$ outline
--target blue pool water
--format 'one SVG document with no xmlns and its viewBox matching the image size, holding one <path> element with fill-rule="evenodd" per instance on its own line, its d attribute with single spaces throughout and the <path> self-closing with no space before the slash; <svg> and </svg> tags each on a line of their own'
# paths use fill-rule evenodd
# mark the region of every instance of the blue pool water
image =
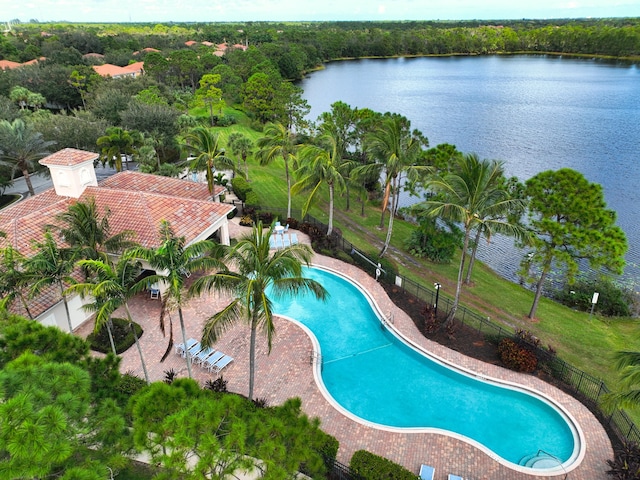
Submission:
<svg viewBox="0 0 640 480">
<path fill-rule="evenodd" d="M 542 450 L 565 462 L 574 455 L 575 444 L 573 431 L 559 411 L 543 400 L 521 391 L 478 380 L 439 363 L 408 346 L 383 326 L 368 300 L 354 284 L 327 271 L 313 268 L 305 270 L 304 276 L 319 281 L 330 293 L 329 301 L 322 303 L 309 294 L 277 299 L 272 297 L 275 312 L 298 321 L 307 327 L 316 337 L 321 349 L 323 383 L 330 394 L 344 409 L 365 420 L 390 427 L 438 428 L 461 435 L 481 444 L 508 462 L 525 465 L 527 459 Z M 538 468 L 557 466 L 542 462 Z"/>
</svg>

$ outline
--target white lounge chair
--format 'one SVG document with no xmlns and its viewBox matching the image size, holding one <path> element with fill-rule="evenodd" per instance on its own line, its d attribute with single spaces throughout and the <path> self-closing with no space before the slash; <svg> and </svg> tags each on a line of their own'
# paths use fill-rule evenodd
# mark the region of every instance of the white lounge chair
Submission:
<svg viewBox="0 0 640 480">
<path fill-rule="evenodd" d="M 420 472 L 419 475 L 421 480 L 433 480 L 434 478 L 434 474 L 435 470 L 434 467 L 422 464 L 420 468 Z"/>
<path fill-rule="evenodd" d="M 215 371 L 216 374 L 218 374 L 227 366 L 233 361 L 233 358 L 227 355 L 225 355 L 217 362 L 213 364 L 210 370 L 211 371 Z"/>
<path fill-rule="evenodd" d="M 196 339 L 192 338 L 191 338 L 187 340 L 187 345 L 185 349 L 185 343 L 179 343 L 175 346 L 176 350 L 176 354 L 183 356 L 184 356 L 186 350 L 187 350 L 191 348 L 197 343 L 198 343 Z"/>
<path fill-rule="evenodd" d="M 291 241 L 291 245 L 295 245 L 299 243 L 298 238 L 296 233 L 291 233 L 290 236 Z"/>
<path fill-rule="evenodd" d="M 275 249 L 276 247 L 276 240 L 275 242 L 276 237 L 275 235 L 271 235 L 269 239 L 269 243 L 270 249 Z"/>
<path fill-rule="evenodd" d="M 464 480 L 464 478 L 460 476 L 452 474 L 448 474 L 448 480 Z"/>
<path fill-rule="evenodd" d="M 284 235 L 283 238 L 283 246 L 285 247 L 289 247 L 291 244 L 291 240 L 289 236 L 290 235 Z"/>
<path fill-rule="evenodd" d="M 213 367 L 213 365 L 226 355 L 223 352 L 217 351 L 206 359 L 205 361 L 201 363 L 202 367 L 208 369 L 206 370 L 212 371 Z"/>
<path fill-rule="evenodd" d="M 282 249 L 284 246 L 283 240 L 282 236 L 278 235 L 275 240 L 275 248 L 278 249 Z"/>
<path fill-rule="evenodd" d="M 192 358 L 198 354 L 202 349 L 201 343 L 200 342 L 196 342 L 192 347 L 187 349 L 182 356 L 185 357 L 188 355 L 191 359 Z"/>
<path fill-rule="evenodd" d="M 198 354 L 193 357 L 193 362 L 196 364 L 201 364 L 210 356 L 215 353 L 216 350 L 210 347 L 206 347 L 201 350 Z"/>
</svg>

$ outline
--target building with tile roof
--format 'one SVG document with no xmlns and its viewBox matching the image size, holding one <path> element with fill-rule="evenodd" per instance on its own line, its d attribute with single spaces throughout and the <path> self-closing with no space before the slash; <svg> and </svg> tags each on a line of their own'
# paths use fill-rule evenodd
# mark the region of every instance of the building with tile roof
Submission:
<svg viewBox="0 0 640 480">
<path fill-rule="evenodd" d="M 144 62 L 136 62 L 124 67 L 111 64 L 95 65 L 91 67 L 100 75 L 104 77 L 120 78 L 129 77 L 138 77 L 144 73 Z"/>
<path fill-rule="evenodd" d="M 24 64 L 17 62 L 15 62 L 7 60 L 0 60 L 0 69 L 12 69 L 21 67 Z"/>
<path fill-rule="evenodd" d="M 54 187 L 0 210 L 0 230 L 7 235 L 0 239 L 0 247 L 11 246 L 27 257 L 35 254 L 31 242 L 41 240 L 45 229 L 56 221 L 56 216 L 66 211 L 75 202 L 93 199 L 100 213 L 110 212 L 109 220 L 111 235 L 129 230 L 134 232 L 134 241 L 147 248 L 154 248 L 160 245 L 158 234 L 161 221 L 168 221 L 177 236 L 184 237 L 187 245 L 208 238 L 215 238 L 221 243 L 229 245 L 228 215 L 234 210 L 235 206 L 213 201 L 206 184 L 131 171 L 124 171 L 115 174 L 98 184 L 93 164 L 99 158 L 97 153 L 66 148 L 39 161 L 49 168 Z M 30 302 L 30 312 L 45 325 L 56 325 L 63 329 L 69 329 L 60 294 L 52 288 Z M 73 296 L 69 301 L 74 329 L 91 316 L 82 309 L 82 299 Z M 223 187 L 215 186 L 214 199 L 222 193 Z M 16 302 L 16 312 L 23 314 L 19 307 Z"/>
</svg>

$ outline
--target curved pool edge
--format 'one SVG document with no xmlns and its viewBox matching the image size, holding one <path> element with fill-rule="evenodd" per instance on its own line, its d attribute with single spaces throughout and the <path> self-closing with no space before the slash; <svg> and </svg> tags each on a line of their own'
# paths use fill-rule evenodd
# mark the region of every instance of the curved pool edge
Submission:
<svg viewBox="0 0 640 480">
<path fill-rule="evenodd" d="M 348 418 L 362 425 L 384 431 L 399 433 L 421 433 L 438 434 L 457 439 L 477 448 L 493 460 L 510 469 L 525 474 L 541 477 L 547 477 L 566 474 L 578 467 L 586 456 L 586 445 L 584 433 L 571 413 L 558 402 L 547 395 L 532 387 L 478 373 L 454 363 L 428 351 L 401 333 L 384 313 L 370 293 L 356 280 L 340 271 L 330 267 L 313 263 L 311 267 L 326 271 L 346 280 L 353 284 L 365 297 L 384 326 L 391 333 L 404 343 L 430 359 L 462 374 L 500 387 L 523 392 L 545 403 L 555 409 L 565 421 L 573 434 L 574 442 L 574 449 L 569 459 L 556 466 L 549 468 L 530 468 L 519 465 L 504 459 L 484 445 L 469 437 L 444 429 L 429 427 L 394 427 L 373 422 L 364 419 L 350 412 L 334 399 L 324 384 L 322 377 L 322 363 L 318 361 L 318 355 L 313 356 L 313 365 L 314 379 L 321 393 L 331 406 Z M 320 345 L 312 331 L 294 318 L 279 314 L 277 315 L 301 327 L 306 333 L 310 339 L 315 353 L 321 353 Z"/>
</svg>

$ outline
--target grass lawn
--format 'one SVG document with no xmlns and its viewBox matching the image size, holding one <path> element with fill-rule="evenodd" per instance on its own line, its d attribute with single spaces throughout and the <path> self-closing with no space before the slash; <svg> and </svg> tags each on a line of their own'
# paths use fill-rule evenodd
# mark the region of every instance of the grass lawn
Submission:
<svg viewBox="0 0 640 480">
<path fill-rule="evenodd" d="M 640 327 L 636 318 L 615 318 L 611 319 L 576 311 L 545 298 L 541 299 L 535 322 L 526 318 L 533 300 L 533 292 L 515 283 L 505 280 L 480 262 L 476 262 L 473 277 L 473 285 L 463 288 L 461 303 L 484 316 L 489 316 L 492 320 L 511 328 L 520 328 L 528 330 L 541 339 L 543 344 L 552 346 L 563 359 L 595 377 L 605 379 L 610 388 L 615 386 L 616 374 L 612 366 L 611 353 L 622 349 L 640 351 Z M 366 205 L 364 217 L 360 213 L 360 204 L 352 198 L 350 212 L 345 212 L 345 196 L 337 196 L 335 208 L 348 222 L 344 223 L 338 218 L 334 219 L 335 226 L 340 228 L 346 239 L 366 252 L 372 252 L 377 249 L 370 245 L 360 230 L 364 230 L 382 240 L 386 234 L 387 216 L 384 229 L 379 229 L 380 217 L 380 206 L 372 203 Z M 262 204 L 266 207 L 287 208 L 287 192 L 282 159 L 267 166 L 260 166 L 250 157 L 249 162 L 249 179 Z M 428 287 L 438 281 L 443 285 L 440 295 L 449 296 L 454 295 L 457 272 L 458 258 L 450 264 L 438 264 L 415 258 L 413 262 L 398 266 L 402 274 Z M 414 227 L 407 222 L 398 219 L 394 223 L 392 246 L 403 250 L 403 243 Z M 250 129 L 247 121 L 241 121 L 236 125 L 218 130 L 223 136 L 239 130 L 253 140 L 260 138 L 260 133 Z M 327 205 L 327 196 L 326 192 L 309 212 L 320 220 L 326 222 L 328 218 Z M 301 209 L 305 198 L 302 194 L 293 199 L 293 209 Z M 520 258 L 514 258 L 513 262 L 519 262 Z"/>
</svg>

